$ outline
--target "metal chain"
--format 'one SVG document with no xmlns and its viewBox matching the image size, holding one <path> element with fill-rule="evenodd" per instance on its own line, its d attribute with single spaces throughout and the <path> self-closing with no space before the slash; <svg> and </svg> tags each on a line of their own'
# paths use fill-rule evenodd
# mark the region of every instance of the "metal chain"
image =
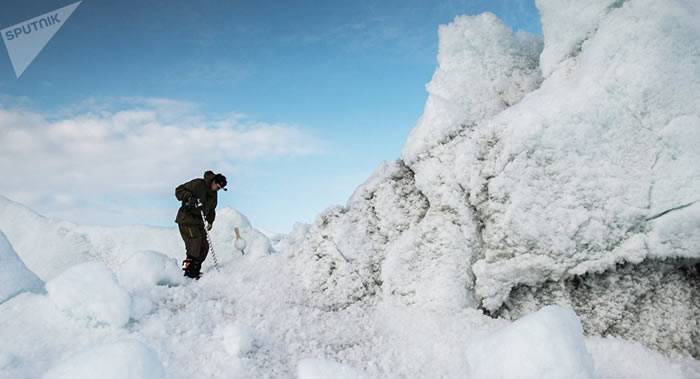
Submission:
<svg viewBox="0 0 700 379">
<path fill-rule="evenodd" d="M 220 272 L 219 264 L 218 263 L 212 242 L 209 232 L 206 227 L 207 224 L 206 219 L 204 215 L 203 210 L 200 210 L 200 214 L 202 218 L 205 233 L 209 248 L 214 264 L 214 266 L 217 272 Z"/>
</svg>

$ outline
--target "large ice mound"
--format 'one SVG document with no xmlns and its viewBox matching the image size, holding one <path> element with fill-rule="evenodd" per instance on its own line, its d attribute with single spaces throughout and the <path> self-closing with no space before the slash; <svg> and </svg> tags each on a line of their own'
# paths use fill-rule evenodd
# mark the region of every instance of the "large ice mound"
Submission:
<svg viewBox="0 0 700 379">
<path fill-rule="evenodd" d="M 429 85 L 424 113 L 407 140 L 400 160 L 382 164 L 342 207 L 328 208 L 314 223 L 281 243 L 299 257 L 298 271 L 317 305 L 338 310 L 381 293 L 384 300 L 443 311 L 477 307 L 491 314 L 516 319 L 549 303 L 573 306 L 588 334 L 616 335 L 634 339 L 664 351 L 681 351 L 700 357 L 700 305 L 700 197 L 700 58 L 700 2 L 679 0 L 595 1 L 539 0 L 545 39 L 511 31 L 491 14 L 455 18 L 455 22 L 440 28 L 438 67 Z"/>
</svg>

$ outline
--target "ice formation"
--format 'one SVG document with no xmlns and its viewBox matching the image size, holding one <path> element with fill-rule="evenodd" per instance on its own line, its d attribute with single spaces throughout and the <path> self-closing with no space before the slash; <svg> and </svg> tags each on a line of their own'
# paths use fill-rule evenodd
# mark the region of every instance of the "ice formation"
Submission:
<svg viewBox="0 0 700 379">
<path fill-rule="evenodd" d="M 551 302 L 572 306 L 582 318 L 587 334 L 629 337 L 660 350 L 700 355 L 700 273 L 697 265 L 700 260 L 700 97 L 700 3 L 692 1 L 635 1 L 599 0 L 587 2 L 538 0 L 542 19 L 544 40 L 522 33 L 513 33 L 493 15 L 463 16 L 440 28 L 438 67 L 428 87 L 429 96 L 423 115 L 407 140 L 400 160 L 383 164 L 355 193 L 344 207 L 330 208 L 288 246 L 307 263 L 302 268 L 306 286 L 319 304 L 337 310 L 369 296 L 381 296 L 384 300 L 444 311 L 476 306 L 493 315 L 517 318 Z"/>
</svg>

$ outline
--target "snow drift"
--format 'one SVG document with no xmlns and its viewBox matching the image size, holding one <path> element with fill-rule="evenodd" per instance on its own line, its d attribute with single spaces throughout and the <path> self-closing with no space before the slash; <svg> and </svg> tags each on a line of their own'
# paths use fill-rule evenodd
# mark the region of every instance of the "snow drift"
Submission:
<svg viewBox="0 0 700 379">
<path fill-rule="evenodd" d="M 700 165 L 700 16 L 700 2 L 675 0 L 599 0 L 586 2 L 541 0 L 536 3 L 542 15 L 544 39 L 510 31 L 494 15 L 464 16 L 441 28 L 437 70 L 427 87 L 429 94 L 423 115 L 408 138 L 400 160 L 383 164 L 354 194 L 345 206 L 328 209 L 311 226 L 298 230 L 283 244 L 300 257 L 299 273 L 316 304 L 331 309 L 341 309 L 363 299 L 374 298 L 441 311 L 477 307 L 493 315 L 517 318 L 551 302 L 571 306 L 582 318 L 586 333 L 629 337 L 666 352 L 677 351 L 700 357 L 700 269 Z"/>
</svg>

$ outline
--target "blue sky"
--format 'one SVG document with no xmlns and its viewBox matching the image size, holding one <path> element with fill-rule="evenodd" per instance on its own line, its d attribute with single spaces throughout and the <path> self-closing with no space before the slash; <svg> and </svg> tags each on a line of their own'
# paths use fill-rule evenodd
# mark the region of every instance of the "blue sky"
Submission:
<svg viewBox="0 0 700 379">
<path fill-rule="evenodd" d="M 328 205 L 341 204 L 382 160 L 397 159 L 406 136 L 421 113 L 426 96 L 425 87 L 435 67 L 438 25 L 451 21 L 457 15 L 491 11 L 515 29 L 541 34 L 537 12 L 533 1 L 267 1 L 124 1 L 116 2 L 85 0 L 20 78 L 16 79 L 4 48 L 0 56 L 0 130 L 0 139 L 31 129 L 30 146 L 0 163 L 0 176 L 17 178 L 0 183 L 0 194 L 22 202 L 47 215 L 103 225 L 141 223 L 170 226 L 177 206 L 171 194 L 174 186 L 211 168 L 221 170 L 230 178 L 231 190 L 221 196 L 220 203 L 243 211 L 257 227 L 286 232 L 294 221 L 309 222 Z M 2 2 L 0 29 L 71 3 L 67 1 L 10 1 Z M 154 144 L 142 143 L 151 133 L 167 135 L 176 124 L 188 138 L 168 137 Z M 113 146 L 126 154 L 112 157 L 92 151 L 89 146 Z M 146 136 L 139 143 L 124 143 L 134 122 L 136 132 Z M 211 152 L 201 145 L 212 138 L 226 139 Z M 92 133 L 94 123 L 101 134 L 82 141 L 83 135 Z M 190 140 L 195 144 L 191 154 L 180 145 Z M 115 135 L 108 127 L 125 129 Z M 216 129 L 210 137 L 197 137 Z"/>
</svg>

